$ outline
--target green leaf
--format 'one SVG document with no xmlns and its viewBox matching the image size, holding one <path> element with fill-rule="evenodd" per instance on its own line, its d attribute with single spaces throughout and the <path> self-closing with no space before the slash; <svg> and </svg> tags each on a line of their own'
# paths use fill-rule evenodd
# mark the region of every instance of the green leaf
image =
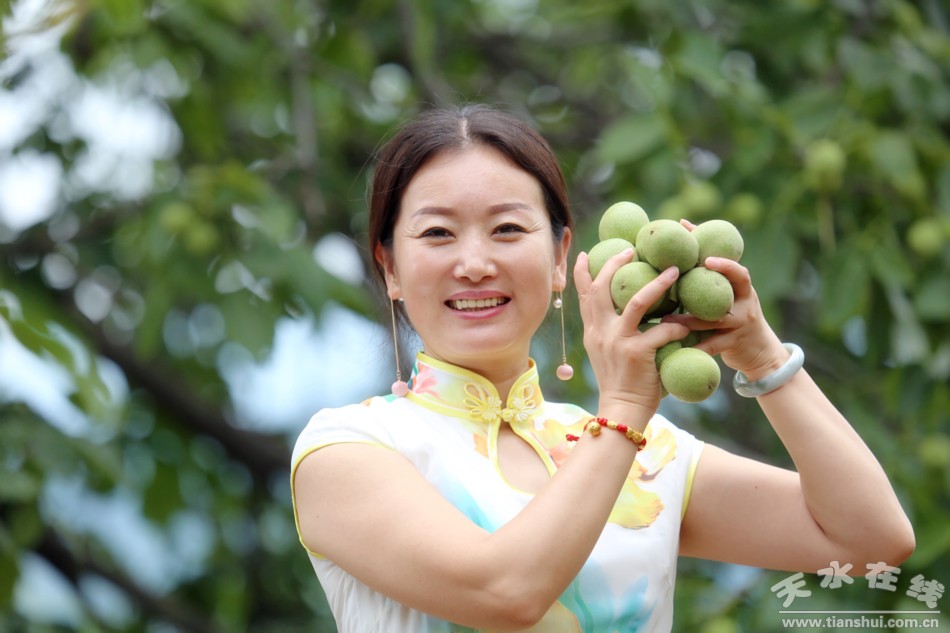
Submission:
<svg viewBox="0 0 950 633">
<path fill-rule="evenodd" d="M 853 241 L 839 246 L 834 256 L 828 264 L 822 267 L 822 286 L 819 319 L 822 328 L 828 331 L 838 331 L 850 317 L 863 313 L 868 298 L 870 279 L 868 264 L 862 252 Z"/>
<path fill-rule="evenodd" d="M 160 278 L 145 286 L 143 295 L 145 308 L 145 313 L 136 331 L 135 344 L 136 355 L 143 359 L 151 359 L 160 353 L 163 348 L 163 326 L 165 318 L 173 304 L 172 289 L 164 279 Z"/>
<path fill-rule="evenodd" d="M 769 303 L 784 295 L 794 287 L 797 271 L 801 256 L 799 246 L 784 223 L 777 221 L 749 231 L 744 235 L 745 249 L 741 261 L 749 270 L 759 299 L 764 303 Z"/>
<path fill-rule="evenodd" d="M 230 294 L 222 298 L 219 304 L 226 324 L 227 338 L 240 344 L 257 358 L 261 358 L 268 351 L 273 340 L 274 328 L 274 321 L 279 310 L 271 304 L 265 302 L 247 292 L 240 292 Z"/>
<path fill-rule="evenodd" d="M 143 499 L 143 509 L 145 516 L 159 523 L 164 523 L 180 508 L 184 505 L 180 485 L 179 474 L 177 468 L 163 462 L 156 462 L 155 474 L 151 483 L 145 491 Z"/>
<path fill-rule="evenodd" d="M 652 107 L 665 110 L 670 104 L 675 94 L 672 78 L 663 69 L 659 69 L 645 63 L 635 56 L 631 56 L 627 61 L 626 68 L 631 82 L 637 92 L 648 96 Z M 655 53 L 644 52 L 643 55 L 651 55 Z M 659 53 L 654 54 L 659 58 Z"/>
<path fill-rule="evenodd" d="M 0 289 L 0 318 L 4 318 L 8 321 L 22 321 L 23 317 L 23 311 L 18 297 L 12 291 L 5 289 Z"/>
<path fill-rule="evenodd" d="M 31 548 L 42 538 L 46 526 L 38 508 L 39 503 L 31 503 L 27 504 L 21 504 L 12 510 L 12 515 L 8 521 L 10 538 L 18 547 Z"/>
<path fill-rule="evenodd" d="M 899 239 L 892 225 L 887 228 L 884 238 L 880 238 L 868 254 L 868 259 L 874 277 L 885 286 L 894 286 L 900 288 L 908 288 L 913 284 L 916 278 L 916 274 L 908 260 Z"/>
<path fill-rule="evenodd" d="M 102 9 L 101 14 L 113 35 L 123 36 L 135 34 L 141 32 L 146 26 L 145 8 L 141 0 L 97 0 L 97 4 Z"/>
<path fill-rule="evenodd" d="M 13 601 L 13 594 L 19 578 L 18 553 L 14 550 L 4 547 L 0 547 L 0 611 L 8 611 L 12 605 Z"/>
<path fill-rule="evenodd" d="M 626 163 L 636 161 L 646 156 L 660 147 L 666 138 L 663 121 L 654 113 L 644 115 L 631 115 L 623 118 L 607 127 L 603 132 L 598 143 L 598 150 L 599 158 L 605 162 Z"/>
<path fill-rule="evenodd" d="M 682 44 L 673 57 L 675 66 L 679 72 L 701 83 L 714 95 L 724 93 L 727 85 L 720 70 L 723 54 L 722 47 L 712 38 L 702 33 L 689 33 L 684 35 Z"/>
<path fill-rule="evenodd" d="M 924 281 L 914 294 L 913 299 L 914 308 L 920 318 L 925 321 L 940 322 L 947 323 L 950 319 L 950 278 L 942 276 L 932 276 Z"/>
<path fill-rule="evenodd" d="M 40 483 L 33 474 L 23 471 L 14 471 L 4 470 L 0 475 L 0 502 L 6 502 L 21 503 L 35 500 L 38 494 L 40 487 Z"/>
<path fill-rule="evenodd" d="M 218 21 L 199 5 L 193 2 L 180 2 L 175 4 L 175 10 L 164 12 L 163 17 L 172 27 L 178 29 L 190 39 L 196 40 L 212 54 L 216 63 L 239 66 L 250 62 L 252 48 L 248 46 L 241 33 Z M 116 2 L 121 2 L 124 0 L 110 0 Z"/>
<path fill-rule="evenodd" d="M 946 529 L 950 521 L 950 515 L 943 511 L 940 516 L 931 517 L 917 526 L 917 546 L 907 564 L 919 568 L 927 566 L 950 551 L 950 530 Z"/>
<path fill-rule="evenodd" d="M 123 475 L 121 460 L 119 449 L 115 443 L 96 444 L 82 439 L 71 439 L 69 443 L 78 456 L 82 459 L 89 472 L 90 483 L 100 490 L 109 490 L 122 479 Z"/>
<path fill-rule="evenodd" d="M 920 172 L 916 154 L 909 138 L 901 132 L 890 130 L 885 130 L 878 133 L 872 142 L 870 150 L 873 163 L 878 172 L 882 175 L 900 192 L 910 198 L 919 198 L 923 196 L 926 185 Z"/>
<path fill-rule="evenodd" d="M 889 56 L 860 40 L 852 37 L 846 37 L 841 39 L 838 46 L 838 59 L 850 78 L 862 90 L 872 91 L 885 85 L 892 70 L 894 70 L 894 65 Z"/>
</svg>

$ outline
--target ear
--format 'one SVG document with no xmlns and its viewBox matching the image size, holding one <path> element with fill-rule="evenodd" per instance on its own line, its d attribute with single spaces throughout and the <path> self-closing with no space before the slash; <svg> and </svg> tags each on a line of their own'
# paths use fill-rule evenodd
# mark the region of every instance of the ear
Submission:
<svg viewBox="0 0 950 633">
<path fill-rule="evenodd" d="M 379 244 L 376 247 L 374 255 L 375 259 L 383 269 L 388 296 L 393 300 L 399 299 L 402 293 L 395 270 L 395 264 L 392 249 Z"/>
<path fill-rule="evenodd" d="M 562 291 L 566 288 L 567 282 L 567 272 L 571 241 L 572 241 L 572 233 L 569 228 L 565 228 L 562 237 L 555 248 L 555 265 L 552 282 L 554 290 L 558 291 Z"/>
</svg>

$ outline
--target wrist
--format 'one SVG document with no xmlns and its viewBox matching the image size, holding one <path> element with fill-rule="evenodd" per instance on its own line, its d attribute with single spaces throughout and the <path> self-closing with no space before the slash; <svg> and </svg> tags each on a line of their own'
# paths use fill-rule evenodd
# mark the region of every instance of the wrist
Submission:
<svg viewBox="0 0 950 633">
<path fill-rule="evenodd" d="M 614 439 L 622 437 L 631 442 L 638 450 L 642 450 L 646 445 L 647 441 L 643 433 L 623 423 L 603 417 L 592 417 L 584 424 L 584 432 L 596 437 L 601 435 L 604 429 L 617 432 L 620 435 L 614 435 Z M 568 441 L 578 441 L 580 436 L 568 433 L 566 437 Z M 613 435 L 611 432 L 607 435 Z"/>
<path fill-rule="evenodd" d="M 774 343 L 769 345 L 768 348 L 763 348 L 746 367 L 736 367 L 736 370 L 740 372 L 748 381 L 755 381 L 763 378 L 779 370 L 788 360 L 791 354 L 789 349 L 780 341 L 777 338 Z"/>
<path fill-rule="evenodd" d="M 787 357 L 777 369 L 763 376 L 753 379 L 739 371 L 735 374 L 733 385 L 736 392 L 741 396 L 749 398 L 763 396 L 778 389 L 787 383 L 802 369 L 804 361 L 804 352 L 799 346 L 793 343 L 784 343 L 783 347 L 787 352 Z"/>
<path fill-rule="evenodd" d="M 606 400 L 601 398 L 595 417 L 613 420 L 624 424 L 631 428 L 641 432 L 646 428 L 655 411 L 644 404 Z"/>
</svg>

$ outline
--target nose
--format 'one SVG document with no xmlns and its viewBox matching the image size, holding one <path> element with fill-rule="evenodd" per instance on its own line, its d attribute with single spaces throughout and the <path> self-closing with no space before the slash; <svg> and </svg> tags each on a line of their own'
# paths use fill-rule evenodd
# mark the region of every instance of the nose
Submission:
<svg viewBox="0 0 950 633">
<path fill-rule="evenodd" d="M 497 275 L 497 270 L 494 251 L 489 240 L 480 240 L 472 239 L 459 243 L 454 273 L 457 278 L 476 282 Z"/>
</svg>

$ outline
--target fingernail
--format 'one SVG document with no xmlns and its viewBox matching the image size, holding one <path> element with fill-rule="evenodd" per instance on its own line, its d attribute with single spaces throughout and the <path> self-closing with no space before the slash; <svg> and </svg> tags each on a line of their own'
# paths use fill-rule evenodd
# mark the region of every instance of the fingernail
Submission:
<svg viewBox="0 0 950 633">
<path fill-rule="evenodd" d="M 676 279 L 679 275 L 679 269 L 675 266 L 671 266 L 664 271 L 663 274 L 666 278 L 671 279 Z"/>
</svg>

